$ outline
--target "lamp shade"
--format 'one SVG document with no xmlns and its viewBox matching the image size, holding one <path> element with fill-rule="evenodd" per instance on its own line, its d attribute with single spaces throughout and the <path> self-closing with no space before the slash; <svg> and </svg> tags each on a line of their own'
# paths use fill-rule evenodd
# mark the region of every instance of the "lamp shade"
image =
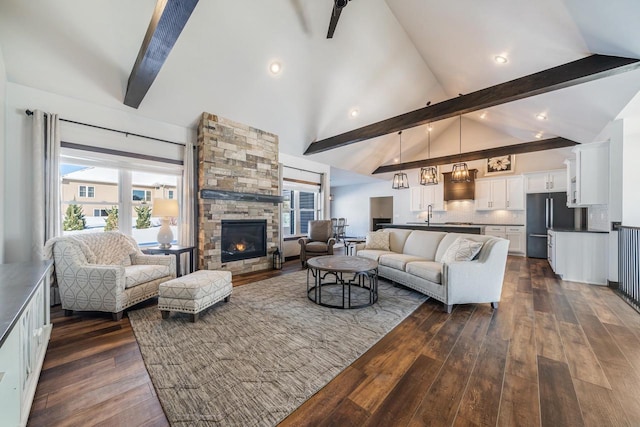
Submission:
<svg viewBox="0 0 640 427">
<path fill-rule="evenodd" d="M 158 217 L 177 217 L 179 214 L 179 210 L 178 201 L 175 199 L 154 199 L 153 202 L 152 212 L 153 216 Z"/>
<path fill-rule="evenodd" d="M 396 173 L 393 178 L 392 187 L 394 189 L 408 189 L 409 187 L 409 183 L 408 178 L 406 173 Z"/>
<path fill-rule="evenodd" d="M 463 162 L 457 163 L 453 165 L 451 180 L 452 183 L 456 183 L 471 182 L 471 178 L 469 170 L 467 164 Z"/>
<path fill-rule="evenodd" d="M 408 179 L 407 174 L 401 171 L 402 172 L 396 173 L 395 172 L 392 183 L 392 188 L 397 190 L 398 189 L 409 189 L 409 183 Z M 402 165 L 402 131 L 398 131 L 399 139 L 400 155 L 399 160 Z"/>
<path fill-rule="evenodd" d="M 421 168 L 420 173 L 420 185 L 438 185 L 438 180 L 437 175 L 438 175 L 436 167 L 431 166 L 429 167 L 425 167 Z"/>
</svg>

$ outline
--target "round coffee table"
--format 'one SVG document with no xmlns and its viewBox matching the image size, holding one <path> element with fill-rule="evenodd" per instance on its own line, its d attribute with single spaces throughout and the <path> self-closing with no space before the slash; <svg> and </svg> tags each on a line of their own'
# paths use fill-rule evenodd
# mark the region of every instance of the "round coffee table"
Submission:
<svg viewBox="0 0 640 427">
<path fill-rule="evenodd" d="M 327 307 L 345 309 L 352 309 L 370 306 L 378 300 L 378 262 L 361 257 L 332 255 L 311 258 L 307 262 L 308 269 L 307 274 L 307 294 L 309 299 L 315 303 Z"/>
</svg>

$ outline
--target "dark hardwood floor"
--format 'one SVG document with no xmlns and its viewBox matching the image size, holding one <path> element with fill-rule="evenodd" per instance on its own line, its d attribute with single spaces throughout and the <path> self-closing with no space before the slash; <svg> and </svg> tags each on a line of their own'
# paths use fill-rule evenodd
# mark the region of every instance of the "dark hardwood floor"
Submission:
<svg viewBox="0 0 640 427">
<path fill-rule="evenodd" d="M 443 312 L 441 303 L 427 301 L 391 332 L 285 420 L 283 426 L 418 426 L 422 425 L 447 426 L 639 426 L 640 419 L 640 315 L 607 288 L 562 281 L 554 277 L 546 261 L 509 256 L 500 308 L 494 312 L 489 304 L 456 306 L 450 315 Z M 113 323 L 109 314 L 93 313 L 65 317 L 58 308 L 52 313 L 53 331 L 29 420 L 30 426 L 161 426 L 168 425 L 145 368 L 128 319 Z M 298 260 L 285 262 L 283 270 L 234 277 L 234 287 L 301 269 Z"/>
</svg>

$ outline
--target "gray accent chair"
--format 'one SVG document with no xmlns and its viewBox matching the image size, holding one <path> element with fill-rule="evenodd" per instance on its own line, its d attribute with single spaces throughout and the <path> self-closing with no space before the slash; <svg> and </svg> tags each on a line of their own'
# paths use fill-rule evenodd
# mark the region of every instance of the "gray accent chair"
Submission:
<svg viewBox="0 0 640 427">
<path fill-rule="evenodd" d="M 301 247 L 300 252 L 300 259 L 303 267 L 306 267 L 306 261 L 312 257 L 326 255 L 333 255 L 333 246 L 335 245 L 336 241 L 333 235 L 333 228 L 331 220 L 317 220 L 313 221 L 309 221 L 308 232 L 308 238 L 300 238 L 298 241 Z"/>
<path fill-rule="evenodd" d="M 45 253 L 54 260 L 54 269 L 65 315 L 70 315 L 75 311 L 98 311 L 112 313 L 113 320 L 120 320 L 125 309 L 144 300 L 158 296 L 159 284 L 175 278 L 176 274 L 175 257 L 170 255 L 144 255 L 133 238 L 117 232 L 101 232 L 71 235 L 50 239 L 45 246 Z"/>
</svg>

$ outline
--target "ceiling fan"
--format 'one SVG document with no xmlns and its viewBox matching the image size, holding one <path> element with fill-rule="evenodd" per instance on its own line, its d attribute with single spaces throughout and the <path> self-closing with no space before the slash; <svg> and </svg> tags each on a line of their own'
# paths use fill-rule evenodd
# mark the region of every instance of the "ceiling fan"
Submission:
<svg viewBox="0 0 640 427">
<path fill-rule="evenodd" d="M 350 0 L 334 0 L 334 5 L 328 30 L 327 37 L 329 39 L 333 38 L 334 33 L 341 13 L 343 8 L 347 6 L 347 5 Z"/>
</svg>

